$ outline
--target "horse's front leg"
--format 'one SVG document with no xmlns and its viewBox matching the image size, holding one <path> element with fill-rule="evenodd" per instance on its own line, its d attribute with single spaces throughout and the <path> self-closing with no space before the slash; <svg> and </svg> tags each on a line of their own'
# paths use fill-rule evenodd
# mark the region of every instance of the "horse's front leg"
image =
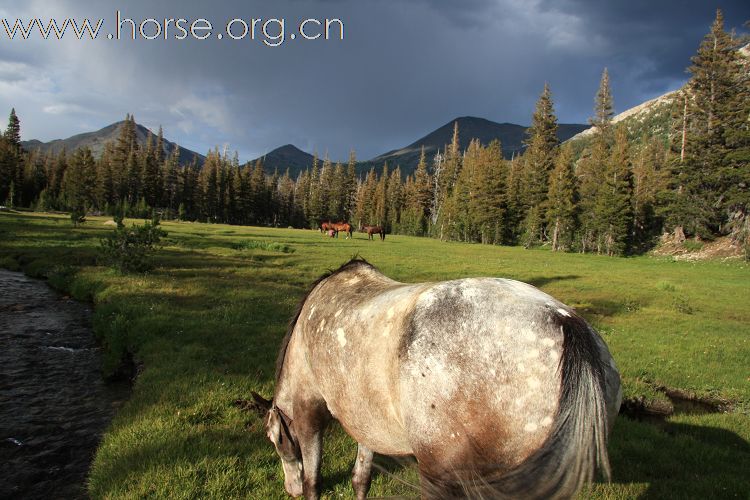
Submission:
<svg viewBox="0 0 750 500">
<path fill-rule="evenodd" d="M 358 443 L 358 449 L 355 464 L 352 473 L 352 483 L 356 496 L 357 500 L 362 500 L 366 498 L 371 484 L 373 455 L 372 451 L 363 445 Z"/>
<path fill-rule="evenodd" d="M 297 419 L 298 414 L 295 407 L 295 426 L 303 463 L 303 495 L 306 500 L 319 500 L 321 489 L 321 470 L 323 443 L 323 435 L 330 418 L 329 414 L 325 408 L 319 408 L 305 413 L 304 417 Z"/>
</svg>

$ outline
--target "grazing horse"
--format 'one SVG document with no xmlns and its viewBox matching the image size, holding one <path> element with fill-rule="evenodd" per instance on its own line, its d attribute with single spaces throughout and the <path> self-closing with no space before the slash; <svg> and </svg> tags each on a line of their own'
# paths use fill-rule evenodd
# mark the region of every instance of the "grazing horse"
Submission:
<svg viewBox="0 0 750 500">
<path fill-rule="evenodd" d="M 365 225 L 367 226 L 363 226 L 362 231 L 367 233 L 370 240 L 373 240 L 373 234 L 379 234 L 382 242 L 385 238 L 385 229 L 380 226 L 369 226 Z"/>
<path fill-rule="evenodd" d="M 320 223 L 320 232 L 324 234 L 326 234 L 329 230 L 333 229 L 332 225 L 333 224 L 329 221 L 325 222 Z"/>
<path fill-rule="evenodd" d="M 370 486 L 373 453 L 416 457 L 424 498 L 569 498 L 594 477 L 597 467 L 609 479 L 607 439 L 622 398 L 619 375 L 605 343 L 591 327 L 570 308 L 528 284 L 501 278 L 473 278 L 431 283 L 405 284 L 389 279 L 363 260 L 355 259 L 317 281 L 299 305 L 282 344 L 277 361 L 276 388 L 272 402 L 254 393 L 255 409 L 264 416 L 266 432 L 281 459 L 288 494 L 316 500 L 320 496 L 322 440 L 327 423 L 335 418 L 359 444 L 352 482 L 358 499 L 365 498 Z"/>
<path fill-rule="evenodd" d="M 332 229 L 336 230 L 338 237 L 338 232 L 342 231 L 346 233 L 348 238 L 352 238 L 352 225 L 347 222 L 337 222 L 330 225 Z"/>
</svg>

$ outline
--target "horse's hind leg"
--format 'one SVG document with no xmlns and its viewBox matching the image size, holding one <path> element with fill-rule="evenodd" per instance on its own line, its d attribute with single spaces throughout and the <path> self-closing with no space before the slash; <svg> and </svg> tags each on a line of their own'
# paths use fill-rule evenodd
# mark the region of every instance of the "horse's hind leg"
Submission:
<svg viewBox="0 0 750 500">
<path fill-rule="evenodd" d="M 366 498 L 371 484 L 371 479 L 373 456 L 373 452 L 363 445 L 358 443 L 358 448 L 356 460 L 352 473 L 352 483 L 356 496 L 357 500 L 362 500 Z"/>
</svg>

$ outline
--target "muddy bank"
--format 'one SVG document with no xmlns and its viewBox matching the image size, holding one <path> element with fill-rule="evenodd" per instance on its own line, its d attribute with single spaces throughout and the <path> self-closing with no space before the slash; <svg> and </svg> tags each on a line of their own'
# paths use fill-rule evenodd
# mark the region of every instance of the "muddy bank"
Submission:
<svg viewBox="0 0 750 500">
<path fill-rule="evenodd" d="M 86 498 L 85 480 L 92 458 L 102 434 L 118 408 L 130 393 L 127 384 L 112 385 L 102 382 L 100 353 L 91 330 L 91 307 L 62 296 L 48 287 L 43 281 L 31 279 L 21 274 L 0 269 L 0 460 L 3 478 L 0 482 L 0 498 Z"/>
</svg>

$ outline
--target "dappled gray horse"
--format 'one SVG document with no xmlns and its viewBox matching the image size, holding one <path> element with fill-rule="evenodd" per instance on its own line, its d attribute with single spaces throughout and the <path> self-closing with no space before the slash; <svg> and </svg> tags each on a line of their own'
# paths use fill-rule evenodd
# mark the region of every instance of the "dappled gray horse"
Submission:
<svg viewBox="0 0 750 500">
<path fill-rule="evenodd" d="M 319 498 L 323 430 L 332 417 L 359 443 L 352 484 L 359 499 L 369 491 L 373 453 L 416 457 L 423 497 L 544 498 L 569 498 L 599 470 L 609 479 L 607 436 L 619 408 L 621 396 L 619 374 L 603 340 L 575 311 L 530 285 L 509 279 L 473 278 L 434 283 L 404 284 L 389 279 L 363 260 L 355 259 L 317 281 L 300 304 L 278 356 L 275 394 L 271 402 L 253 393 L 257 407 L 265 417 L 266 431 L 281 459 L 289 495 Z"/>
</svg>

